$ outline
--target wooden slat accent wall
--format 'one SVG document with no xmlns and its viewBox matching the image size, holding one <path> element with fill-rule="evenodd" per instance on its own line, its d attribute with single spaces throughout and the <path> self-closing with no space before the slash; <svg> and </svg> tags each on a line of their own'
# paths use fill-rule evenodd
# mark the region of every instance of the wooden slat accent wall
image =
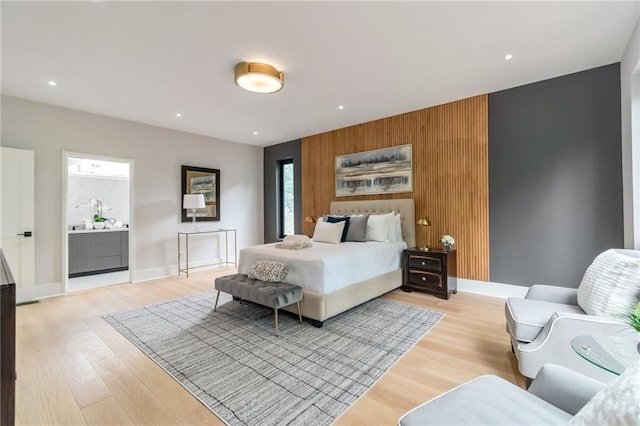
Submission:
<svg viewBox="0 0 640 426">
<path fill-rule="evenodd" d="M 455 247 L 458 251 L 458 276 L 462 278 L 489 281 L 488 183 L 488 121 L 487 94 L 308 137 L 302 139 L 302 217 L 326 214 L 333 200 L 355 200 L 414 197 L 416 204 L 416 218 L 428 216 L 432 222 L 430 243 L 431 247 L 442 247 L 438 241 L 441 235 L 450 233 L 456 240 Z M 335 197 L 335 156 L 400 145 L 412 144 L 414 179 L 414 193 L 344 197 Z M 417 242 L 422 243 L 426 237 L 425 227 L 417 226 Z M 313 233 L 313 224 L 303 223 L 304 233 Z"/>
</svg>

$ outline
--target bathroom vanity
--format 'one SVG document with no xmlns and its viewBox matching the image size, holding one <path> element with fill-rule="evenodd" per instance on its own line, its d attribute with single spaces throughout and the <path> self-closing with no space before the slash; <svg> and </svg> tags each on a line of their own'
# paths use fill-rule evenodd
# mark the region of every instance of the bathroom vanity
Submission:
<svg viewBox="0 0 640 426">
<path fill-rule="evenodd" d="M 69 278 L 128 270 L 129 262 L 129 231 L 127 227 L 120 229 L 82 230 L 68 230 L 69 264 Z"/>
</svg>

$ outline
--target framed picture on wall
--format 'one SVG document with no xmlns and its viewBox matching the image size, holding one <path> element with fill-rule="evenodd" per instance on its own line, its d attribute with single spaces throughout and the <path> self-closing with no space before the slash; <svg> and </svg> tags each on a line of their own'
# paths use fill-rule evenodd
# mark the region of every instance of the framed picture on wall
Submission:
<svg viewBox="0 0 640 426">
<path fill-rule="evenodd" d="M 336 197 L 407 192 L 413 192 L 412 145 L 408 144 L 399 146 L 338 156 L 336 158 L 335 174 L 336 178 Z"/>
<path fill-rule="evenodd" d="M 220 170 L 198 167 L 181 165 L 182 177 L 182 194 L 203 194 L 205 201 L 205 208 L 196 210 L 196 217 L 197 221 L 220 221 Z M 192 222 L 192 209 L 185 210 L 182 204 L 182 222 Z M 185 198 L 181 197 L 182 201 Z"/>
</svg>

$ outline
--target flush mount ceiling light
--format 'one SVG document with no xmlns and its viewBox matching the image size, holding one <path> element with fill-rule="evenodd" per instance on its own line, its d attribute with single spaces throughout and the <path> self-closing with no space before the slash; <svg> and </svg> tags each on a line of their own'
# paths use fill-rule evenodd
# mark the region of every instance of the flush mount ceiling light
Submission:
<svg viewBox="0 0 640 426">
<path fill-rule="evenodd" d="M 234 75 L 235 83 L 242 88 L 249 91 L 259 93 L 273 93 L 282 89 L 284 82 L 284 74 L 269 64 L 250 62 L 242 62 L 236 65 Z"/>
</svg>

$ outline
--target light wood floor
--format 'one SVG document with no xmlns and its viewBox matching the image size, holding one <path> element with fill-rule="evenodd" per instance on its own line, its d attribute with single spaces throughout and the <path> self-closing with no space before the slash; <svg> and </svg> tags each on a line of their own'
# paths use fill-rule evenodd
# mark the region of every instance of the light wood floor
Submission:
<svg viewBox="0 0 640 426">
<path fill-rule="evenodd" d="M 17 349 L 16 424 L 23 425 L 54 424 L 124 425 L 129 424 L 223 424 L 220 420 L 131 343 L 102 320 L 102 315 L 211 290 L 215 276 L 231 273 L 231 268 L 192 274 L 189 279 L 177 277 L 137 284 L 124 284 L 79 292 L 17 307 Z M 402 414 L 420 403 L 479 375 L 493 373 L 523 387 L 525 379 L 518 374 L 516 361 L 511 351 L 504 323 L 504 300 L 459 292 L 447 301 L 425 294 L 397 290 L 383 297 L 401 302 L 444 312 L 445 318 L 413 348 L 337 421 L 337 425 L 394 425 Z"/>
</svg>

